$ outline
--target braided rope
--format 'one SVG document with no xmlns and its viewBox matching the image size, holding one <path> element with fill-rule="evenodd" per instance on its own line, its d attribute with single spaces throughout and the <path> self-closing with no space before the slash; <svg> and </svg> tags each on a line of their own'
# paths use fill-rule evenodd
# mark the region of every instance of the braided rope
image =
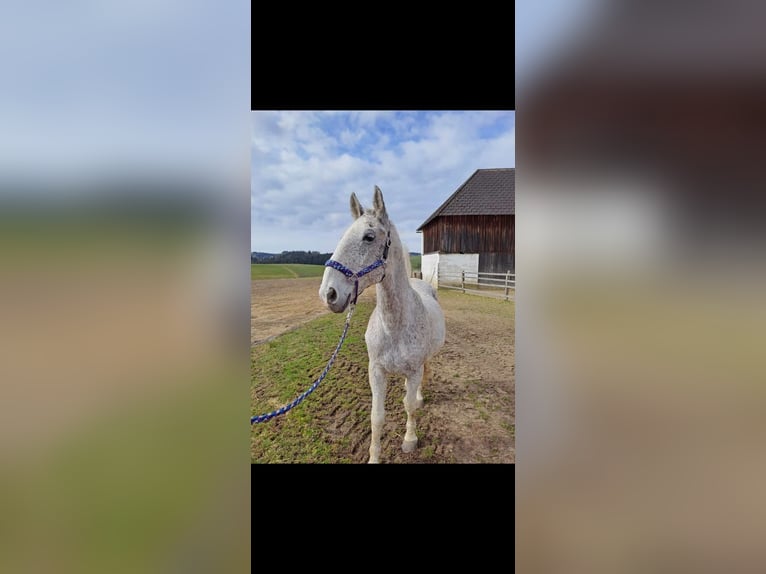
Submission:
<svg viewBox="0 0 766 574">
<path fill-rule="evenodd" d="M 277 416 L 284 414 L 299 404 L 316 389 L 328 373 L 337 356 L 339 351 L 342 346 L 347 334 L 349 328 L 351 317 L 356 307 L 352 303 L 347 314 L 345 326 L 338 344 L 335 349 L 328 363 L 319 377 L 312 384 L 307 390 L 290 403 L 280 408 L 269 413 L 251 417 L 251 425 L 257 423 L 265 422 Z"/>
</svg>

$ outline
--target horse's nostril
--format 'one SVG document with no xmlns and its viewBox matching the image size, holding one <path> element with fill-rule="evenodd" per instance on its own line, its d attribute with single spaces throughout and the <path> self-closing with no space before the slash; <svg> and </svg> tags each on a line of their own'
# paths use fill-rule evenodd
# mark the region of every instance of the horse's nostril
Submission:
<svg viewBox="0 0 766 574">
<path fill-rule="evenodd" d="M 327 300 L 329 303 L 333 303 L 336 301 L 337 297 L 337 293 L 335 289 L 331 287 L 328 289 L 327 296 Z"/>
</svg>

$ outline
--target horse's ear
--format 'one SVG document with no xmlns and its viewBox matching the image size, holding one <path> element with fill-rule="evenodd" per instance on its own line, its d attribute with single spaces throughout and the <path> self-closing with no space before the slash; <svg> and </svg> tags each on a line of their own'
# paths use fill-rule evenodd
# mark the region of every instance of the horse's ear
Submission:
<svg viewBox="0 0 766 574">
<path fill-rule="evenodd" d="M 361 204 L 353 191 L 350 197 L 350 207 L 352 216 L 356 219 L 360 217 L 364 212 L 363 208 Z"/>
<path fill-rule="evenodd" d="M 385 204 L 383 198 L 382 192 L 376 184 L 374 193 L 373 206 L 375 215 L 384 223 L 387 221 L 387 214 Z"/>
</svg>

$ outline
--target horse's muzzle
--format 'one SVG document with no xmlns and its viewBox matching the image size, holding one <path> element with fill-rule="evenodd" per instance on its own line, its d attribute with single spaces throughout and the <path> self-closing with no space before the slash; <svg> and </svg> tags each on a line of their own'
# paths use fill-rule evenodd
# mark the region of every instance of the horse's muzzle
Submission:
<svg viewBox="0 0 766 574">
<path fill-rule="evenodd" d="M 350 292 L 345 298 L 333 287 L 329 287 L 321 293 L 321 298 L 328 308 L 335 313 L 343 312 L 347 307 L 351 297 Z"/>
</svg>

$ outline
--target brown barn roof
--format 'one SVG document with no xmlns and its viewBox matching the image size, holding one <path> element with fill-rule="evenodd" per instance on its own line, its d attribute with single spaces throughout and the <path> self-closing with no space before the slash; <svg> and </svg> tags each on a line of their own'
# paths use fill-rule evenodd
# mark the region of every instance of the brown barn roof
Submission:
<svg viewBox="0 0 766 574">
<path fill-rule="evenodd" d="M 497 168 L 495 169 L 478 169 L 426 220 L 416 231 L 420 231 L 435 218 L 440 216 L 461 215 L 500 215 L 515 214 L 515 168 Z"/>
</svg>

